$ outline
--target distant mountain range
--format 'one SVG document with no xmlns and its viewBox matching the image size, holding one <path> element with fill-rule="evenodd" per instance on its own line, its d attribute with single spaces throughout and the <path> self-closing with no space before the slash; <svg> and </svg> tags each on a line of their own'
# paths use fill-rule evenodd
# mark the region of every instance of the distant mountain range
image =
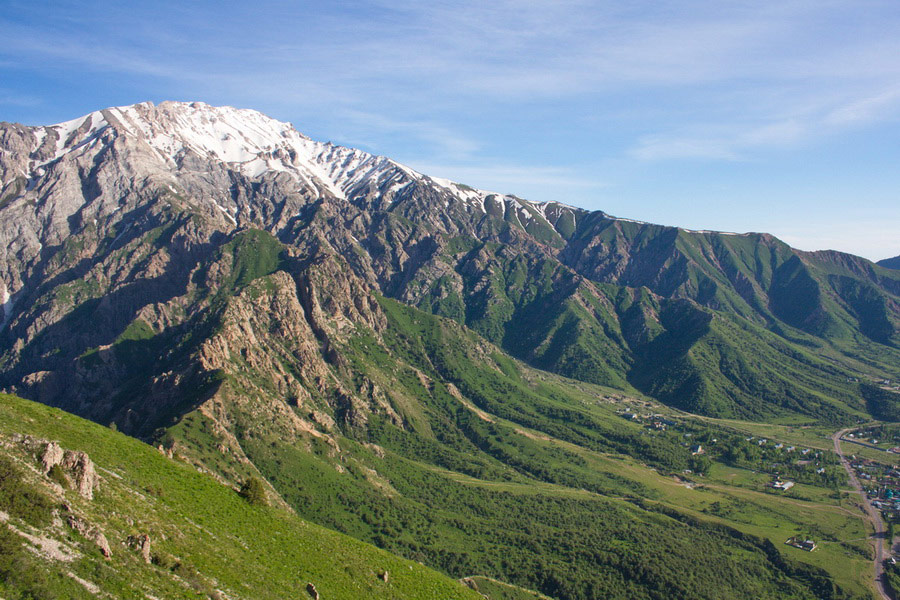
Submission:
<svg viewBox="0 0 900 600">
<path fill-rule="evenodd" d="M 280 270 L 294 280 L 303 314 L 294 315 L 310 339 L 310 362 L 328 362 L 322 353 L 339 354 L 338 332 L 316 319 L 371 326 L 379 322 L 373 292 L 462 323 L 508 353 L 535 366 L 581 380 L 641 391 L 680 408 L 712 415 L 759 418 L 798 413 L 834 421 L 866 411 L 848 377 L 895 374 L 899 364 L 900 274 L 846 253 L 796 251 L 770 235 L 699 232 L 632 221 L 556 203 L 536 203 L 423 175 L 386 158 L 310 140 L 290 126 L 253 111 L 165 102 L 108 109 L 52 127 L 2 126 L 0 278 L 3 298 L 3 386 L 101 420 L 115 420 L 128 430 L 149 432 L 182 394 L 176 390 L 185 379 L 207 378 L 215 362 L 194 324 L 253 277 Z M 151 344 L 183 350 L 175 371 L 165 358 L 140 360 L 140 377 L 120 348 Z M 245 244 L 264 246 L 270 256 L 234 273 Z M 291 385 L 314 387 L 302 374 Z M 314 309 L 323 303 L 332 309 L 319 316 Z"/>
<path fill-rule="evenodd" d="M 879 265 L 887 268 L 894 269 L 900 269 L 900 255 L 895 257 L 881 260 L 876 263 Z"/>
<path fill-rule="evenodd" d="M 0 124 L 0 388 L 58 407 L 179 452 L 228 482 L 262 474 L 300 515 L 458 576 L 478 571 L 560 598 L 661 597 L 679 585 L 676 597 L 774 597 L 788 586 L 800 597 L 823 597 L 820 573 L 795 569 L 763 543 L 645 505 L 643 485 L 589 469 L 581 451 L 627 454 L 665 473 L 697 468 L 682 437 L 656 437 L 593 412 L 598 397 L 641 397 L 704 416 L 834 426 L 874 417 L 898 420 L 900 402 L 875 382 L 900 379 L 900 272 L 847 253 L 798 251 L 768 234 L 694 231 L 633 221 L 553 202 L 538 203 L 425 175 L 384 157 L 317 141 L 255 111 L 169 102 L 107 109 L 52 127 Z M 611 495 L 605 527 L 629 549 L 626 558 L 579 520 L 593 514 L 573 498 L 516 501 L 447 483 L 446 472 L 518 486 L 534 482 Z M 698 563 L 687 550 L 671 549 L 663 532 L 677 522 L 684 548 L 704 547 L 708 557 L 746 556 L 766 576 L 752 581 L 716 560 Z M 531 542 L 506 518 L 520 513 L 560 515 L 551 529 L 533 529 Z M 569 541 L 594 557 L 573 559 L 563 551 Z M 688 581 L 673 576 L 674 565 L 700 573 Z M 512 547 L 522 553 L 515 565 L 503 561 Z M 637 574 L 650 557 L 660 572 Z M 470 522 L 473 506 L 486 517 Z M 598 563 L 614 575 L 592 573 Z"/>
</svg>

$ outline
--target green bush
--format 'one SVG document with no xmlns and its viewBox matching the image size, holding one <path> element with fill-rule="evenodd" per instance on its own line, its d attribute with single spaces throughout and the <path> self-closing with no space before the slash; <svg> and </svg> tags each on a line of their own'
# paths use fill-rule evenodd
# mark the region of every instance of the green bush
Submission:
<svg viewBox="0 0 900 600">
<path fill-rule="evenodd" d="M 61 466 L 57 464 L 52 466 L 47 474 L 50 479 L 66 489 L 70 488 L 70 483 Z"/>
<path fill-rule="evenodd" d="M 240 490 L 239 495 L 252 505 L 257 506 L 268 506 L 268 501 L 264 484 L 259 478 L 251 477 L 245 481 Z"/>
</svg>

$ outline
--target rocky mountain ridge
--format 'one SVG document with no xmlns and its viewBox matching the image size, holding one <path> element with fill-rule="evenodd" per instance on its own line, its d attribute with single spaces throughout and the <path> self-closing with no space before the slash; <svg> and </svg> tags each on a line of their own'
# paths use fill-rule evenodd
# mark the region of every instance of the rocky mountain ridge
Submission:
<svg viewBox="0 0 900 600">
<path fill-rule="evenodd" d="M 900 277 L 865 260 L 841 253 L 801 253 L 768 235 L 697 232 L 615 218 L 554 203 L 535 203 L 422 175 L 391 160 L 310 140 L 288 125 L 252 111 L 170 102 L 109 109 L 51 127 L 2 126 L 0 279 L 3 289 L 3 386 L 98 417 L 95 403 L 61 382 L 74 378 L 95 390 L 99 381 L 114 380 L 109 350 L 133 326 L 155 336 L 194 326 L 231 274 L 222 250 L 253 229 L 270 232 L 278 258 L 270 269 L 286 264 L 299 291 L 315 269 L 323 270 L 322 282 L 337 274 L 348 282 L 340 295 L 323 299 L 350 323 L 371 324 L 355 307 L 371 290 L 463 323 L 515 356 L 543 368 L 596 383 L 638 388 L 682 407 L 714 414 L 767 415 L 786 409 L 808 414 L 837 414 L 821 394 L 854 404 L 828 361 L 787 349 L 794 342 L 802 349 L 832 347 L 844 355 L 844 373 L 859 373 L 879 355 L 897 356 Z M 796 389 L 786 394 L 746 376 L 761 361 L 742 356 L 740 336 L 750 328 L 772 356 L 760 366 L 776 379 L 783 359 L 798 370 L 790 378 L 827 380 L 821 392 Z M 305 313 L 296 320 L 310 322 L 308 336 L 320 346 L 334 349 L 324 326 Z M 735 368 L 712 371 L 703 366 L 711 352 Z M 166 369 L 153 376 L 154 388 L 181 380 Z M 89 326 L 71 328 L 87 314 L 93 315 Z M 88 369 L 84 357 L 101 357 Z"/>
</svg>

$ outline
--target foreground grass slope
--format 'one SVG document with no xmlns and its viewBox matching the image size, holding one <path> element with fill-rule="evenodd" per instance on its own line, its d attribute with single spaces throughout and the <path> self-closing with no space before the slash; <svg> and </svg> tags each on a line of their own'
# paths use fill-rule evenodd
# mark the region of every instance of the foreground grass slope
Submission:
<svg viewBox="0 0 900 600">
<path fill-rule="evenodd" d="M 0 480 L 0 508 L 9 519 L 0 526 L 0 595 L 7 600 L 19 598 L 68 598 L 102 596 L 121 598 L 230 598 L 275 599 L 305 596 L 307 584 L 312 583 L 322 598 L 480 598 L 476 593 L 443 575 L 333 531 L 307 523 L 282 506 L 254 506 L 216 479 L 126 436 L 52 408 L 7 395 L 0 395 Z M 39 464 L 24 449 L 16 433 L 59 442 L 61 448 L 88 452 L 102 479 L 92 501 L 81 497 L 76 490 L 63 488 L 38 472 Z M 106 561 L 95 542 L 53 517 L 73 515 L 104 533 L 112 555 Z M 139 552 L 123 543 L 143 535 L 150 537 L 152 563 L 146 564 Z"/>
</svg>

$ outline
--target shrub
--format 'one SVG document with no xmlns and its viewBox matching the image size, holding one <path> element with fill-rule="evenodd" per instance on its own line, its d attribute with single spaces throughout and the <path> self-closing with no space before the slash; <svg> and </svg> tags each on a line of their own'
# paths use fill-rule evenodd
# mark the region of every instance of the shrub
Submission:
<svg viewBox="0 0 900 600">
<path fill-rule="evenodd" d="M 56 464 L 51 467 L 47 475 L 53 481 L 57 483 L 64 488 L 67 489 L 70 487 L 70 482 L 64 471 L 60 465 Z"/>
<path fill-rule="evenodd" d="M 257 506 L 268 506 L 268 501 L 264 484 L 258 477 L 251 477 L 245 481 L 240 490 L 239 495 L 252 505 Z"/>
</svg>

